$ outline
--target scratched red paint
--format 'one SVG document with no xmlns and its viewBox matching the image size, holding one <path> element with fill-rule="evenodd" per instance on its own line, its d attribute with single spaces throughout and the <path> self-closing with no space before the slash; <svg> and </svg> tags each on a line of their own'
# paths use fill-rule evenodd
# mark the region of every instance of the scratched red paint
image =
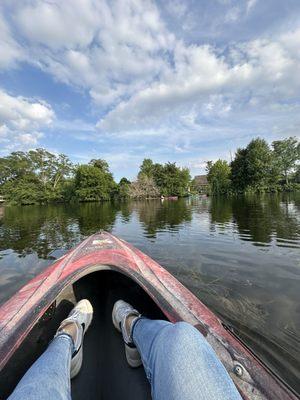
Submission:
<svg viewBox="0 0 300 400">
<path fill-rule="evenodd" d="M 78 279 L 84 274 L 94 271 L 97 266 L 107 265 L 115 270 L 126 274 L 134 280 L 143 288 L 162 310 L 168 319 L 172 322 L 183 320 L 195 325 L 205 336 L 230 374 L 244 399 L 277 399 L 285 400 L 298 399 L 283 383 L 273 376 L 257 358 L 227 330 L 223 326 L 218 318 L 198 299 L 174 277 L 153 260 L 132 246 L 106 232 L 102 232 L 91 236 L 23 287 L 8 301 L 0 307 L 0 370 L 2 369 L 38 320 L 65 287 Z M 244 372 L 242 377 L 236 376 L 233 371 L 237 363 L 243 366 Z"/>
</svg>

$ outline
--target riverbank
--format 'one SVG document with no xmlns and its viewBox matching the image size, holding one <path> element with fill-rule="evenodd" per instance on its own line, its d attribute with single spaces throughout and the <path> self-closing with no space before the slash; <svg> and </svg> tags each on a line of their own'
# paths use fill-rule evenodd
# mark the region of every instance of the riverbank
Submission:
<svg viewBox="0 0 300 400">
<path fill-rule="evenodd" d="M 202 197 L 222 198 L 226 199 L 235 198 L 241 198 L 249 196 L 277 195 L 292 194 L 300 193 L 300 184 L 292 184 L 287 187 L 283 186 L 268 188 L 261 188 L 257 189 L 251 188 L 245 191 L 232 191 L 230 190 L 226 193 L 213 193 L 209 190 L 205 193 L 195 193 L 183 196 L 174 196 L 138 197 L 123 197 L 115 196 L 111 198 L 98 200 L 79 200 L 75 198 L 68 200 L 48 200 L 40 203 L 27 201 L 19 203 L 15 201 L 5 201 L 0 204 L 0 208 L 12 206 L 30 206 L 37 205 L 41 206 L 52 205 L 66 205 L 68 204 L 73 206 L 82 204 L 95 203 L 119 203 L 117 202 L 125 203 L 129 202 L 158 201 L 156 200 L 165 201 L 176 201 L 182 199 L 196 199 Z"/>
<path fill-rule="evenodd" d="M 102 159 L 92 159 L 88 164 L 74 165 L 65 154 L 53 154 L 44 149 L 38 149 L 27 152 L 14 152 L 7 156 L 0 158 L 0 197 L 4 196 L 6 201 L 13 204 L 34 204 L 108 201 L 114 199 L 139 199 L 169 197 L 183 197 L 202 192 L 203 186 L 196 178 L 192 179 L 189 168 L 177 166 L 176 162 L 156 163 L 149 159 L 144 159 L 139 168 L 136 179 L 131 181 L 124 177 L 116 184 L 107 162 Z M 292 191 L 300 190 L 300 144 L 295 137 L 273 142 L 271 148 L 265 140 L 258 138 L 253 140 L 243 149 L 238 149 L 230 165 L 226 160 L 208 161 L 206 169 L 207 173 L 205 189 L 211 195 Z"/>
</svg>

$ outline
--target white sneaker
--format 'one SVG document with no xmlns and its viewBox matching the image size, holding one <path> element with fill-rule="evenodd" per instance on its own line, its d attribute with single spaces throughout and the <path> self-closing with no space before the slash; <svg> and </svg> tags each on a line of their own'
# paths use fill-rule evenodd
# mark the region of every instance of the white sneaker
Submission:
<svg viewBox="0 0 300 400">
<path fill-rule="evenodd" d="M 76 305 L 71 311 L 69 315 L 66 319 L 62 321 L 55 336 L 56 336 L 64 332 L 69 333 L 66 331 L 64 331 L 64 327 L 71 323 L 75 323 L 77 327 L 76 339 L 74 341 L 74 352 L 72 356 L 70 373 L 71 379 L 75 377 L 79 372 L 81 368 L 83 359 L 83 348 L 82 348 L 84 336 L 87 330 L 91 323 L 93 316 L 93 308 L 91 304 L 87 299 L 82 299 L 84 300 L 79 301 Z"/>
<path fill-rule="evenodd" d="M 118 331 L 122 333 L 123 339 L 125 343 L 125 352 L 127 361 L 130 366 L 134 368 L 139 367 L 142 363 L 141 357 L 138 351 L 133 342 L 132 335 L 132 327 L 134 323 L 137 319 L 141 317 L 141 314 L 136 310 L 128 303 L 122 300 L 118 300 L 114 305 L 112 313 L 112 320 L 115 327 Z M 129 332 L 128 332 L 125 325 L 126 319 L 129 315 L 137 317 L 133 319 Z"/>
</svg>

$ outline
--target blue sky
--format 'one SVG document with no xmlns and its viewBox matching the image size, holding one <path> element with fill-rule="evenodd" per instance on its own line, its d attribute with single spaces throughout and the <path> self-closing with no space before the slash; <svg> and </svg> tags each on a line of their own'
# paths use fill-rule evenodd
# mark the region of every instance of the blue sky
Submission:
<svg viewBox="0 0 300 400">
<path fill-rule="evenodd" d="M 2 0 L 0 6 L 0 156 L 16 150 L 44 147 L 56 153 L 64 152 L 75 162 L 87 162 L 92 158 L 106 158 L 117 181 L 123 176 L 134 178 L 143 159 L 149 157 L 158 162 L 176 161 L 178 165 L 189 167 L 193 175 L 203 173 L 206 161 L 221 158 L 229 160 L 239 146 L 245 146 L 253 137 L 262 136 L 270 143 L 274 140 L 290 136 L 299 136 L 300 118 L 300 2 L 296 0 L 180 0 L 149 1 L 145 0 L 21 0 Z"/>
</svg>

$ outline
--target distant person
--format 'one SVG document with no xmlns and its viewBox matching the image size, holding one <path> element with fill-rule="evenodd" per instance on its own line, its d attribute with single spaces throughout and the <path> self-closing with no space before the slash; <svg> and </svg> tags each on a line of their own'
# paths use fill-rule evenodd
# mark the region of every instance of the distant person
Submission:
<svg viewBox="0 0 300 400">
<path fill-rule="evenodd" d="M 150 320 L 145 318 L 129 304 L 120 299 L 114 305 L 112 315 L 114 325 L 122 333 L 125 344 L 126 357 L 130 367 L 137 367 L 143 364 L 148 379 L 151 385 L 152 395 L 153 400 L 241 400 L 240 395 L 228 374 L 211 347 L 199 331 L 189 324 L 184 322 L 172 323 L 161 320 Z M 83 338 L 92 321 L 93 311 L 91 303 L 87 300 L 80 300 L 66 319 L 62 321 L 54 338 L 46 350 L 25 374 L 8 400 L 71 400 L 71 387 L 70 380 L 77 375 L 81 368 L 83 356 Z"/>
</svg>

